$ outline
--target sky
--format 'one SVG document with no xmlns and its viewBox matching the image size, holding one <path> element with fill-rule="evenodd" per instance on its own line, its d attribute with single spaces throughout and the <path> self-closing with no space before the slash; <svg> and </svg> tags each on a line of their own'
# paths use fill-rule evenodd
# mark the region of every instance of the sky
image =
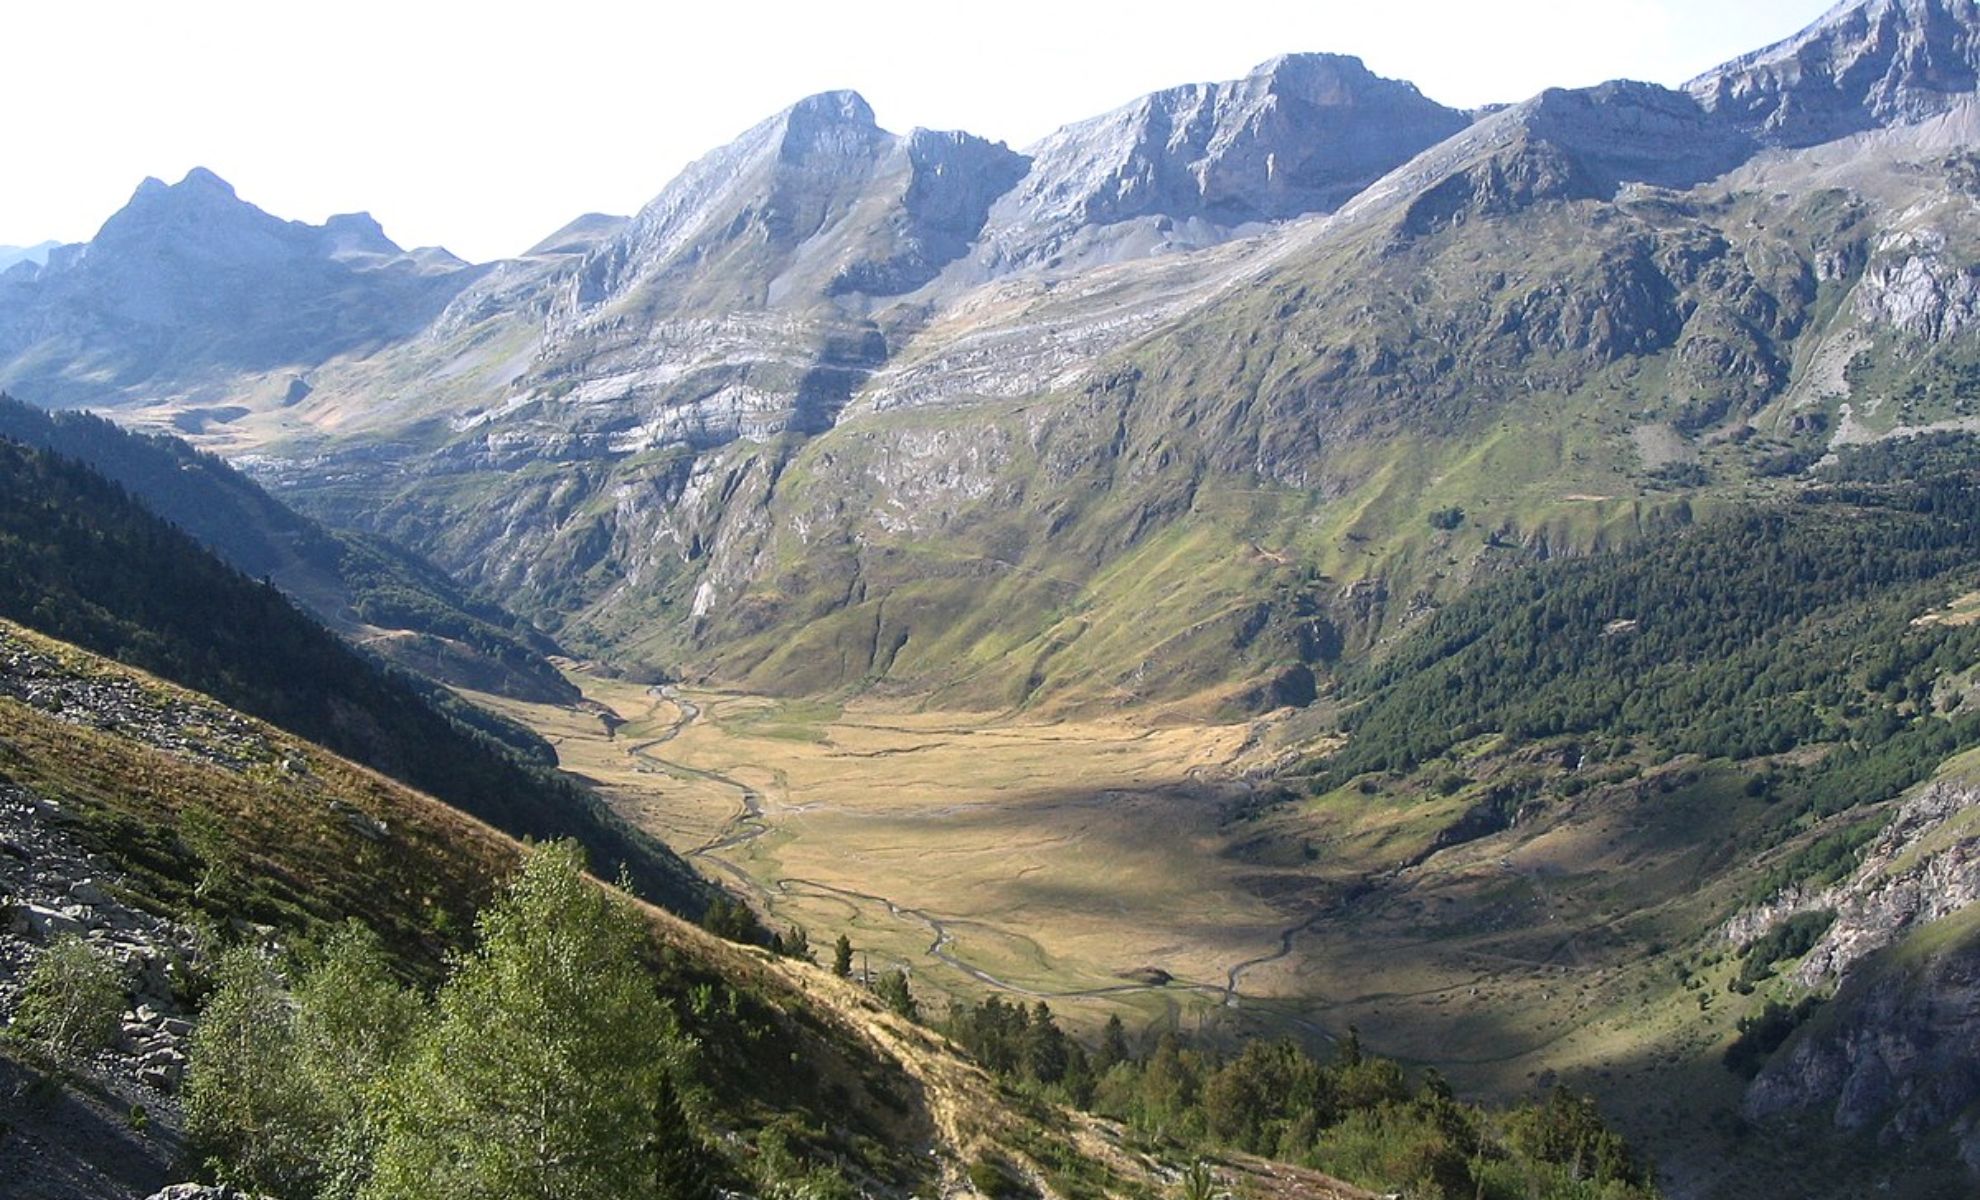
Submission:
<svg viewBox="0 0 1980 1200">
<path fill-rule="evenodd" d="M 1412 81 L 1435 100 L 1465 108 L 1623 76 L 1674 85 L 1723 61 L 1790 35 L 1823 13 L 1834 0 L 1145 0 L 1123 3 L 1076 0 L 873 0 L 507 3 L 502 0 L 342 0 L 330 5 L 277 0 L 11 0 L 0 4 L 0 113 L 0 245 L 87 240 L 147 175 L 175 181 L 196 165 L 217 171 L 246 199 L 281 217 L 319 222 L 332 213 L 369 210 L 401 245 L 442 245 L 475 262 L 516 254 L 584 212 L 633 213 L 685 164 L 802 96 L 838 87 L 859 89 L 887 129 L 964 129 L 1020 148 L 1058 127 L 1169 85 L 1235 77 L 1278 53 L 1313 50 L 1360 55 L 1376 73 Z"/>
</svg>

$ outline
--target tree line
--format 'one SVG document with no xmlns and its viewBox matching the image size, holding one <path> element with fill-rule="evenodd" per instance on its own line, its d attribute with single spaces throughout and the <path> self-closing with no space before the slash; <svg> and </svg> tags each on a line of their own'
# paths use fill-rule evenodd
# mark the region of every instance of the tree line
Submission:
<svg viewBox="0 0 1980 1200">
<path fill-rule="evenodd" d="M 1013 1004 L 994 998 L 957 1004 L 937 1027 L 1003 1080 L 1033 1094 L 1119 1121 L 1147 1147 L 1198 1154 L 1234 1150 L 1314 1168 L 1361 1185 L 1430 1200 L 1638 1200 L 1656 1195 L 1649 1167 L 1603 1122 L 1591 1099 L 1558 1088 L 1541 1102 L 1498 1111 L 1459 1101 L 1439 1074 L 1427 1070 L 1414 1079 L 1397 1062 L 1366 1053 L 1351 1029 L 1328 1061 L 1316 1058 L 1292 1041 L 1251 1040 L 1229 1055 L 1170 1030 L 1137 1048 L 1118 1016 L 1111 1017 L 1092 1048 L 1062 1031 L 1047 1003 Z"/>
</svg>

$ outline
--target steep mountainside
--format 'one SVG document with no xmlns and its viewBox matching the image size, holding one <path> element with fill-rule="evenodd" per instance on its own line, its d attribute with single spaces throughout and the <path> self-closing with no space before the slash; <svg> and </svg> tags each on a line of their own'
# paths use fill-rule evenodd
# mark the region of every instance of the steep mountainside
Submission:
<svg viewBox="0 0 1980 1200">
<path fill-rule="evenodd" d="M 1977 8 L 1971 0 L 1856 0 L 1840 4 L 1806 30 L 1789 39 L 1706 73 L 1686 86 L 1708 108 L 1771 145 L 1810 146 L 1882 126 L 1920 121 L 1969 102 L 1980 79 L 1980 41 L 1975 34 Z"/>
<path fill-rule="evenodd" d="M 1064 127 L 1029 149 L 1032 169 L 992 210 L 975 268 L 985 274 L 1041 263 L 1059 267 L 1144 255 L 1153 247 L 1203 245 L 1223 240 L 1234 227 L 1332 211 L 1388 170 L 1467 126 L 1468 116 L 1424 98 L 1412 85 L 1375 76 L 1357 58 L 1297 53 L 1262 64 L 1242 80 L 1169 89 L 1112 112 Z"/>
<path fill-rule="evenodd" d="M 555 649 L 542 635 L 495 607 L 472 600 L 441 570 L 376 537 L 331 530 L 287 508 L 233 468 L 175 438 L 132 434 L 101 418 L 74 412 L 47 413 L 0 394 L 0 436 L 77 460 L 129 490 L 147 507 L 188 533 L 242 574 L 268 580 L 349 640 L 408 669 L 446 682 L 521 698 L 568 702 L 578 694 L 543 656 Z"/>
<path fill-rule="evenodd" d="M 1845 169 L 1730 112 L 1711 93 L 1626 84 L 1548 93 L 1472 122 L 1344 59 L 1295 55 L 1232 85 L 1177 89 L 1063 131 L 1020 157 L 958 137 L 947 206 L 978 243 L 939 242 L 916 204 L 919 143 L 878 132 L 858 97 L 837 93 L 800 103 L 690 170 L 623 231 L 491 273 L 413 344 L 364 361 L 329 365 L 298 410 L 240 422 L 246 440 L 294 434 L 255 466 L 317 512 L 403 539 L 584 646 L 663 671 L 686 669 L 792 691 L 883 681 L 978 706 L 1058 699 L 1273 703 L 1510 555 L 1590 550 L 1682 520 L 1685 492 L 1732 493 L 1844 441 L 1961 417 L 1953 393 L 1935 389 L 1898 419 L 1879 360 L 1922 380 L 1963 360 L 1970 220 L 1957 77 L 1916 65 L 1964 52 L 1967 7 L 1872 4 L 1832 15 L 1798 42 L 1858 65 L 1823 85 L 1868 113 Z M 1427 524 L 1431 514 L 1460 507 L 1492 538 L 1475 548 Z M 1932 82 L 1943 102 L 1883 103 L 1886 79 Z M 921 290 L 888 302 L 879 264 L 911 261 Z M 1130 234 L 1167 223 L 1172 239 Z"/>
<path fill-rule="evenodd" d="M 534 735 L 379 668 L 298 611 L 272 587 L 240 575 L 101 476 L 55 455 L 0 442 L 0 615 L 190 686 L 439 797 L 518 836 L 579 838 L 608 868 L 622 862 L 644 892 L 693 915 L 706 901 L 706 885 L 668 849 L 616 822 L 587 790 L 549 769 L 555 753 Z"/>
</svg>

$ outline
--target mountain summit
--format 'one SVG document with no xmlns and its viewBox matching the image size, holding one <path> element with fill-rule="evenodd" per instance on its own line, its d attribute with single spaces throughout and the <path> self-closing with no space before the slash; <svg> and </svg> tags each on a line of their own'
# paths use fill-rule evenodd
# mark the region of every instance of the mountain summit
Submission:
<svg viewBox="0 0 1980 1200">
<path fill-rule="evenodd" d="M 986 238 L 989 261 L 1008 267 L 1045 261 L 1078 240 L 1082 230 L 1099 230 L 1144 218 L 1164 224 L 1197 223 L 1196 241 L 1222 240 L 1215 230 L 1333 210 L 1383 174 L 1468 125 L 1469 116 L 1425 98 L 1413 85 L 1374 75 L 1355 57 L 1309 53 L 1280 56 L 1261 64 L 1239 81 L 1167 88 L 1103 115 L 1066 126 L 1029 149 L 1033 167 L 1019 187 L 996 206 Z M 1084 240 L 1119 245 L 1126 230 L 1090 233 Z"/>
<path fill-rule="evenodd" d="M 405 253 L 368 214 L 341 214 L 318 226 L 278 218 L 239 198 L 232 185 L 208 169 L 196 168 L 175 185 L 147 178 L 86 246 L 57 249 L 39 270 L 10 272 L 0 283 L 1 382 L 47 403 L 101 404 L 108 388 L 195 393 L 212 379 L 238 380 L 240 373 L 308 368 L 334 355 L 406 337 L 429 322 L 475 270 L 443 252 Z M 80 362 L 92 364 L 86 380 L 68 374 Z"/>
<path fill-rule="evenodd" d="M 768 304 L 782 297 L 857 292 L 880 295 L 910 291 L 969 248 L 993 199 L 1017 181 L 1026 161 L 1003 146 L 963 133 L 916 131 L 905 138 L 880 129 L 868 104 L 856 91 L 834 91 L 805 98 L 691 165 L 586 264 L 576 302 L 581 309 L 643 292 L 649 305 L 675 309 L 700 302 Z"/>
</svg>

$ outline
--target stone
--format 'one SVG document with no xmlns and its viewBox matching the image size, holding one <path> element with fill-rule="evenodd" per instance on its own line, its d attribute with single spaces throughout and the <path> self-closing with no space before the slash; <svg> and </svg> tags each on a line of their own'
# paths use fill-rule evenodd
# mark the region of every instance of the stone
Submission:
<svg viewBox="0 0 1980 1200">
<path fill-rule="evenodd" d="M 16 906 L 16 920 L 25 917 L 30 935 L 45 941 L 66 934 L 82 934 L 85 930 L 85 923 L 69 912 L 38 903 L 26 903 Z"/>
</svg>

